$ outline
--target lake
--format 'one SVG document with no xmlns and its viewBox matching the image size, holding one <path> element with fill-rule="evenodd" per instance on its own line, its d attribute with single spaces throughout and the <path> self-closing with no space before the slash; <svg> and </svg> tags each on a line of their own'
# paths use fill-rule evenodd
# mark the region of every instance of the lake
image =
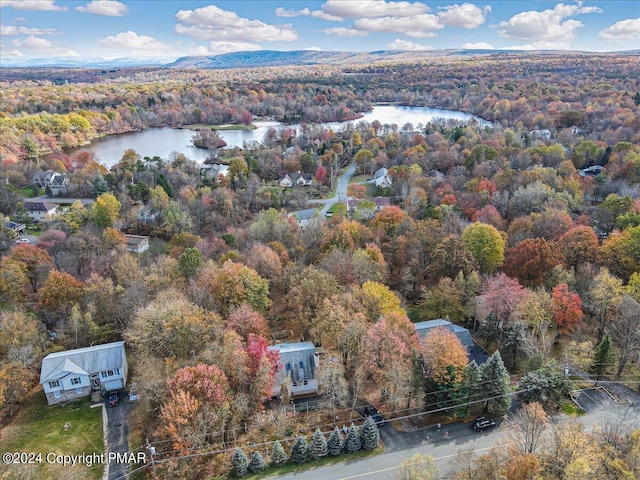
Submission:
<svg viewBox="0 0 640 480">
<path fill-rule="evenodd" d="M 175 129 L 168 127 L 150 128 L 142 131 L 110 136 L 95 140 L 84 148 L 93 152 L 101 163 L 109 167 L 119 162 L 125 150 L 134 149 L 139 155 L 152 157 L 156 155 L 166 160 L 170 153 L 175 151 L 183 153 L 189 158 L 199 163 L 203 162 L 210 154 L 207 150 L 194 147 L 191 140 L 195 132 L 187 129 Z M 372 111 L 364 113 L 363 118 L 345 122 L 326 122 L 317 125 L 339 130 L 350 124 L 356 124 L 362 121 L 370 123 L 377 119 L 383 125 L 397 125 L 399 129 L 409 122 L 415 127 L 419 124 L 424 125 L 437 118 L 455 120 L 466 122 L 475 116 L 464 112 L 424 107 L 413 107 L 390 105 L 377 105 Z M 220 130 L 219 134 L 227 143 L 229 147 L 242 146 L 244 142 L 261 142 L 270 128 L 285 127 L 277 122 L 259 122 L 256 130 Z M 492 126 L 491 122 L 475 117 L 482 126 Z M 286 126 L 300 130 L 300 124 Z"/>
</svg>

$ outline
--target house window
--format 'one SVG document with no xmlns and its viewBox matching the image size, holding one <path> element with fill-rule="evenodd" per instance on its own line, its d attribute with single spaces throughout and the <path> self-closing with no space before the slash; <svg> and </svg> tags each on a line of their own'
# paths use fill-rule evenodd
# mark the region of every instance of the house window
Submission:
<svg viewBox="0 0 640 480">
<path fill-rule="evenodd" d="M 299 368 L 303 369 L 304 367 L 304 363 L 305 362 L 301 361 L 299 363 Z"/>
<path fill-rule="evenodd" d="M 101 372 L 101 377 L 104 378 L 110 377 L 115 375 L 119 375 L 119 369 L 112 369 L 114 370 L 110 370 Z"/>
<path fill-rule="evenodd" d="M 76 387 L 76 394 L 80 395 L 81 393 L 82 395 L 83 391 L 82 387 L 78 387 L 77 389 Z"/>
<path fill-rule="evenodd" d="M 308 381 L 306 380 L 304 380 L 303 383 L 304 386 L 308 385 Z"/>
<path fill-rule="evenodd" d="M 71 379 L 71 384 L 74 385 L 78 385 L 82 382 L 81 381 L 80 377 L 75 377 Z"/>
<path fill-rule="evenodd" d="M 49 382 L 49 387 L 53 389 L 54 388 L 59 388 L 59 382 L 60 381 L 57 380 Z"/>
<path fill-rule="evenodd" d="M 54 398 L 58 399 L 61 398 L 61 394 L 59 390 L 58 390 L 54 392 Z"/>
<path fill-rule="evenodd" d="M 288 373 L 291 369 L 291 365 L 292 364 L 288 363 L 286 365 L 286 370 Z"/>
<path fill-rule="evenodd" d="M 292 387 L 296 387 L 298 386 L 298 382 L 297 381 L 293 381 L 292 383 Z"/>
</svg>

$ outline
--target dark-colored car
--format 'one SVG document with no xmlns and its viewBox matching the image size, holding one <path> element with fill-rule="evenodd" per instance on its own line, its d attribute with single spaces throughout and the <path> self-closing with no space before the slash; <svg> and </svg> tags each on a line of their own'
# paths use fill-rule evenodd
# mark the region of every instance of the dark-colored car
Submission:
<svg viewBox="0 0 640 480">
<path fill-rule="evenodd" d="M 364 408 L 365 417 L 366 416 L 371 416 L 378 426 L 384 425 L 385 421 L 384 417 L 380 414 L 376 408 L 376 407 L 370 405 Z"/>
<path fill-rule="evenodd" d="M 119 397 L 118 392 L 113 392 L 109 394 L 108 404 L 110 407 L 114 407 L 118 405 L 119 403 Z"/>
<path fill-rule="evenodd" d="M 496 426 L 496 422 L 492 419 L 487 417 L 480 417 L 474 422 L 473 426 L 474 430 L 481 432 L 482 431 L 486 429 L 495 427 Z"/>
</svg>

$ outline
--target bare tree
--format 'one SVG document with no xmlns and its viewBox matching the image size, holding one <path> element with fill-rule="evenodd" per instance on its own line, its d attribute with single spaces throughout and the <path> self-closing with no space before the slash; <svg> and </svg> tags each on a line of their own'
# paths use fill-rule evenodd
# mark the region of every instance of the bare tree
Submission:
<svg viewBox="0 0 640 480">
<path fill-rule="evenodd" d="M 435 465 L 433 457 L 426 455 L 417 454 L 412 457 L 405 460 L 401 465 L 396 478 L 399 480 L 436 480 L 440 478 L 437 466 Z"/>
<path fill-rule="evenodd" d="M 536 402 L 525 405 L 521 408 L 505 422 L 505 428 L 506 436 L 510 443 L 520 452 L 524 454 L 534 454 L 538 450 L 545 438 L 549 425 L 549 418 L 540 404 Z"/>
<path fill-rule="evenodd" d="M 610 333 L 614 345 L 619 348 L 618 365 L 616 376 L 619 379 L 627 362 L 640 352 L 640 305 L 632 296 L 624 295 L 617 306 L 618 313 L 610 325 Z"/>
</svg>

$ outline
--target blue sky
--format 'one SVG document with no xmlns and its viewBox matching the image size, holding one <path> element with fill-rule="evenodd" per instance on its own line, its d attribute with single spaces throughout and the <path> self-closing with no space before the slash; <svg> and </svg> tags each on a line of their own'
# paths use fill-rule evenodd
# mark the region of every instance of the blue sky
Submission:
<svg viewBox="0 0 640 480">
<path fill-rule="evenodd" d="M 266 49 L 279 50 L 312 49 L 317 50 L 368 51 L 389 49 L 402 50 L 423 50 L 453 48 L 517 49 L 529 50 L 550 49 L 593 51 L 614 51 L 640 48 L 640 2 L 636 0 L 617 1 L 613 0 L 548 2 L 544 1 L 416 2 L 377 0 L 272 1 L 268 0 L 205 1 L 195 0 L 81 0 L 0 0 L 0 58 L 85 57 L 160 57 L 171 59 L 187 55 L 210 55 L 235 51 Z"/>
</svg>

